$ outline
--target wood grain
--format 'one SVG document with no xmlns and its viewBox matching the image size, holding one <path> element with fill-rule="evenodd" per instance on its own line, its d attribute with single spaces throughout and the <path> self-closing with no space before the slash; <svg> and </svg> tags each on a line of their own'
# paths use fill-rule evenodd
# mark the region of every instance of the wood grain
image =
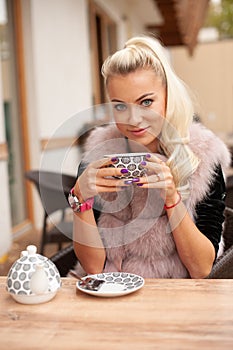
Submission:
<svg viewBox="0 0 233 350">
<path fill-rule="evenodd" d="M 115 298 L 101 298 L 90 296 L 75 290 L 75 279 L 65 278 L 61 289 L 53 300 L 47 303 L 36 305 L 24 305 L 16 303 L 5 290 L 5 277 L 0 277 L 0 310 L 1 349 L 92 349 L 169 349 L 185 350 L 190 349 L 232 349 L 233 343 L 233 304 L 232 300 L 233 280 L 184 280 L 148 279 L 142 289 L 129 295 Z"/>
<path fill-rule="evenodd" d="M 7 143 L 0 143 L 0 161 L 4 161 L 8 160 L 8 148 Z"/>
</svg>

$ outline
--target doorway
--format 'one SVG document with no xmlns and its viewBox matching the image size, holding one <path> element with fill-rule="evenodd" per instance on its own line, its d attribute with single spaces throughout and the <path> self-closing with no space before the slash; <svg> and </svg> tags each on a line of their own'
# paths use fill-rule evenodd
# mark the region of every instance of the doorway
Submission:
<svg viewBox="0 0 233 350">
<path fill-rule="evenodd" d="M 111 54 L 116 51 L 117 46 L 116 43 L 116 24 L 106 12 L 92 0 L 89 0 L 89 6 L 90 28 L 90 35 L 92 67 L 93 85 L 93 105 L 99 104 L 106 103 L 106 96 L 104 87 L 104 83 L 103 79 L 101 75 L 101 67 L 105 59 Z"/>
</svg>

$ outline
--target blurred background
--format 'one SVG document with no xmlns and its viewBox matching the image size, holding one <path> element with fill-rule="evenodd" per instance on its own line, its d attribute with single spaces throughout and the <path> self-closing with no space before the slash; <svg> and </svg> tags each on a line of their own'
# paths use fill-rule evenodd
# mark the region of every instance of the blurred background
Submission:
<svg viewBox="0 0 233 350">
<path fill-rule="evenodd" d="M 88 110 L 91 106 L 106 103 L 106 98 L 100 73 L 100 68 L 104 59 L 117 49 L 122 47 L 129 37 L 142 34 L 155 34 L 166 46 L 168 56 L 177 74 L 186 82 L 197 97 L 197 115 L 200 121 L 222 138 L 230 148 L 233 148 L 233 0 L 63 0 L 0 0 L 0 145 L 0 273 L 5 274 L 9 266 L 27 244 L 32 243 L 40 247 L 43 224 L 44 211 L 37 189 L 24 177 L 27 171 L 41 168 L 45 170 L 65 173 L 75 177 L 81 154 L 81 138 L 77 141 L 77 137 L 86 126 L 98 124 L 105 116 L 81 112 Z M 57 248 L 48 244 L 43 254 L 51 256 Z M 61 128 L 75 115 L 75 127 Z M 68 149 L 69 154 L 62 166 L 58 160 Z M 229 169 L 229 176 L 233 169 Z"/>
</svg>

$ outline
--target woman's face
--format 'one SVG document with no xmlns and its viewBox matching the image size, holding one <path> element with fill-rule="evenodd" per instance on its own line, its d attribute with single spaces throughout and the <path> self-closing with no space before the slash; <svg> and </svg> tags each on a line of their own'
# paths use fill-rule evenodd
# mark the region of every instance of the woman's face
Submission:
<svg viewBox="0 0 233 350">
<path fill-rule="evenodd" d="M 107 86 L 108 93 L 110 100 L 113 104 L 114 116 L 117 127 L 123 135 L 134 141 L 147 147 L 152 152 L 157 152 L 157 138 L 161 131 L 164 120 L 166 108 L 166 89 L 161 79 L 156 76 L 153 70 L 145 69 L 140 69 L 125 75 L 117 75 L 109 78 Z"/>
</svg>

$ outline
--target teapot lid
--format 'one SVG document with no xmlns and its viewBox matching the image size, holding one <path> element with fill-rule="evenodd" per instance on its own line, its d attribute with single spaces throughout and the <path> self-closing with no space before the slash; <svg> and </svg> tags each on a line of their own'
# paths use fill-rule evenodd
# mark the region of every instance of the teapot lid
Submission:
<svg viewBox="0 0 233 350">
<path fill-rule="evenodd" d="M 34 245 L 28 245 L 26 249 L 26 250 L 21 251 L 20 255 L 20 259 L 21 258 L 34 255 L 37 253 L 37 247 Z"/>
</svg>

